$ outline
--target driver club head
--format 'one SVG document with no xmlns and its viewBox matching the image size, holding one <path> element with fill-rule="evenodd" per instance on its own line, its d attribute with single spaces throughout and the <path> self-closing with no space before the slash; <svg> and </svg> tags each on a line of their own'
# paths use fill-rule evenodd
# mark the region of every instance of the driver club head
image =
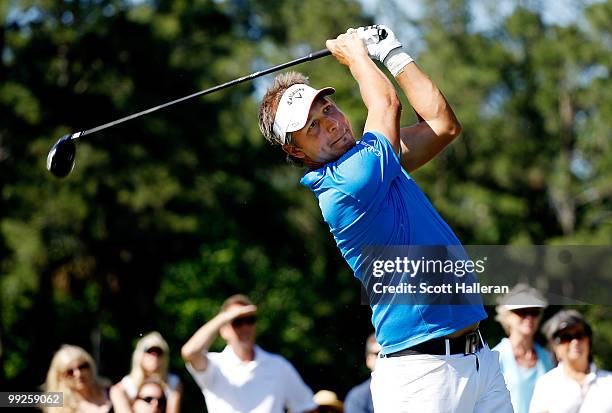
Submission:
<svg viewBox="0 0 612 413">
<path fill-rule="evenodd" d="M 61 178 L 67 176 L 73 169 L 75 162 L 76 146 L 71 137 L 73 135 L 64 135 L 51 148 L 47 157 L 47 169 L 57 177 Z"/>
</svg>

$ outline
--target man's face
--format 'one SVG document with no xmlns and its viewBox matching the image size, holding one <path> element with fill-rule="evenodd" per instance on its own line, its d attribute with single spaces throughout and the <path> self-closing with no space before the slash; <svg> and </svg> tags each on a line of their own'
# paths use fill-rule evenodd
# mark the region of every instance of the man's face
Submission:
<svg viewBox="0 0 612 413">
<path fill-rule="evenodd" d="M 291 155 L 301 159 L 309 165 L 323 164 L 334 161 L 355 145 L 355 138 L 349 121 L 334 103 L 325 96 L 316 98 L 310 109 L 308 119 L 305 126 L 298 131 L 292 133 L 291 144 L 282 146 L 284 150 Z"/>
<path fill-rule="evenodd" d="M 248 348 L 252 347 L 255 343 L 256 329 L 256 319 L 253 314 L 249 316 L 241 317 L 235 319 L 231 322 L 221 328 L 221 336 L 231 345 L 236 345 Z M 233 304 L 226 309 L 229 310 L 236 306 L 242 306 L 242 304 Z"/>
</svg>

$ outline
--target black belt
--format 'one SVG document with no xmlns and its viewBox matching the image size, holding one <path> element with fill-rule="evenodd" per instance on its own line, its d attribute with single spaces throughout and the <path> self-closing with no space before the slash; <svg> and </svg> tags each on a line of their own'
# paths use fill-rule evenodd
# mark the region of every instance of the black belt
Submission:
<svg viewBox="0 0 612 413">
<path fill-rule="evenodd" d="M 382 355 L 380 357 L 398 357 L 407 355 L 426 354 L 434 355 L 469 354 L 474 354 L 484 346 L 478 329 L 474 331 L 455 338 L 440 338 L 432 339 L 403 350 L 388 354 Z"/>
</svg>

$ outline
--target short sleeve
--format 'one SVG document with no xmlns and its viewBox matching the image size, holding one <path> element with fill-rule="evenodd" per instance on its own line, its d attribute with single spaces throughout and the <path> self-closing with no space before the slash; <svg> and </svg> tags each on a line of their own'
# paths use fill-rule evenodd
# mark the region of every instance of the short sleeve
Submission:
<svg viewBox="0 0 612 413">
<path fill-rule="evenodd" d="M 356 151 L 348 157 L 339 159 L 332 170 L 333 178 L 337 189 L 354 198 L 360 203 L 369 204 L 384 197 L 389 189 L 392 181 L 403 172 L 397 155 L 388 140 L 381 134 L 377 132 L 367 132 L 356 145 Z"/>
<path fill-rule="evenodd" d="M 317 407 L 313 400 L 313 392 L 304 382 L 297 371 L 295 369 L 288 361 L 283 359 L 284 365 L 283 381 L 285 390 L 286 400 L 286 407 L 292 412 L 299 413 L 315 409 Z"/>
<path fill-rule="evenodd" d="M 214 357 L 209 354 L 207 355 L 208 359 L 207 368 L 203 371 L 199 371 L 194 368 L 190 363 L 186 363 L 186 367 L 189 372 L 200 387 L 202 389 L 209 387 L 213 381 L 219 369 L 215 361 Z"/>
</svg>

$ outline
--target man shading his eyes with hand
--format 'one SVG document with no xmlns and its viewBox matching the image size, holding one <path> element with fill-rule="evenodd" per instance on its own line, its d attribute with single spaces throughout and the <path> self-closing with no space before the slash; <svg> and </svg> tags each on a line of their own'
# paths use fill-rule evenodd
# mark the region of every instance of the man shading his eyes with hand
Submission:
<svg viewBox="0 0 612 413">
<path fill-rule="evenodd" d="M 255 344 L 257 307 L 245 295 L 233 295 L 224 301 L 219 313 L 197 330 L 182 348 L 181 353 L 188 369 L 201 389 L 204 395 L 208 411 L 223 413 L 228 412 L 255 412 L 260 413 L 275 412 L 284 412 L 286 408 L 293 412 L 307 412 L 316 411 L 312 391 L 303 381 L 292 365 L 281 356 L 267 352 Z M 218 334 L 228 344 L 221 353 L 208 351 Z"/>
</svg>

